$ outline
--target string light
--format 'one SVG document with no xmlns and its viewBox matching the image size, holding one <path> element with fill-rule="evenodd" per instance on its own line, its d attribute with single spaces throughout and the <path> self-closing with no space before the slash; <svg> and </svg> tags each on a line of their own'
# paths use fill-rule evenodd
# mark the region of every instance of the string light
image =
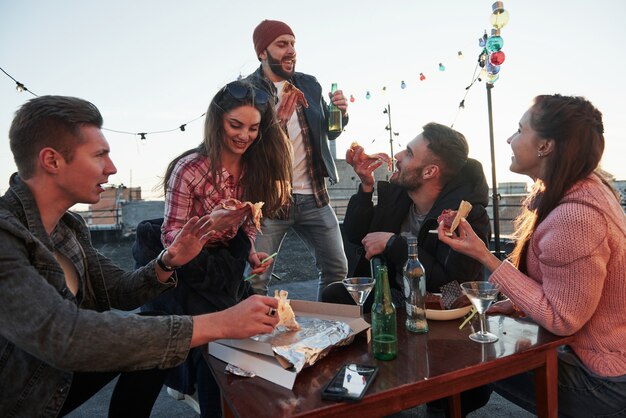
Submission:
<svg viewBox="0 0 626 418">
<path fill-rule="evenodd" d="M 142 132 L 132 132 L 113 129 L 103 127 L 102 130 L 122 134 L 126 134 L 136 136 L 140 136 L 140 140 L 146 140 L 148 135 L 160 134 L 164 133 L 168 133 L 180 130 L 180 131 L 185 132 L 185 129 L 188 124 L 196 121 L 202 118 L 206 115 L 206 112 L 201 115 L 186 123 L 182 124 L 176 128 L 158 131 Z M 31 91 L 22 83 L 18 81 L 14 78 L 1 67 L 0 66 L 0 70 L 8 77 L 13 80 L 16 84 L 16 91 L 20 93 L 26 91 L 36 97 L 40 97 L 38 95 Z"/>
<path fill-rule="evenodd" d="M 147 140 L 147 136 L 156 134 L 167 133 L 177 131 L 185 132 L 188 124 L 197 120 L 205 116 L 205 112 L 201 116 L 177 127 L 172 129 L 157 131 L 133 132 L 106 128 L 102 128 L 102 130 L 122 134 L 137 136 L 143 141 Z M 19 82 L 12 77 L 1 68 L 0 68 L 7 76 L 15 81 L 16 85 L 16 90 L 19 92 L 27 91 L 37 97 L 37 95 L 26 88 L 24 84 Z M 365 99 L 369 101 L 372 97 L 372 94 L 370 90 L 367 90 L 365 94 Z M 420 71 L 419 76 L 419 80 L 423 82 L 427 79 L 424 73 Z M 408 86 L 406 81 L 402 80 L 400 84 L 401 89 L 405 90 Z M 439 71 L 445 71 L 445 65 L 439 61 L 438 66 Z M 459 59 L 464 58 L 462 50 L 458 50 L 456 54 Z M 349 99 L 351 103 L 355 103 L 356 99 L 354 94 L 350 94 Z M 240 71 L 235 79 L 240 80 L 244 78 Z M 387 93 L 387 87 L 383 86 L 381 90 L 383 95 Z"/>
</svg>

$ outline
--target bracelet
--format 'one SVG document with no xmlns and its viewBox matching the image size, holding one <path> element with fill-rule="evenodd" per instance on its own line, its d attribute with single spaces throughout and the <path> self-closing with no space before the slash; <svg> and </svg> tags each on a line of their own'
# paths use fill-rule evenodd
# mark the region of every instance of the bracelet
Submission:
<svg viewBox="0 0 626 418">
<path fill-rule="evenodd" d="M 179 266 L 172 266 L 166 265 L 164 261 L 163 262 L 163 257 L 166 251 L 167 251 L 167 247 L 161 251 L 161 253 L 157 256 L 156 261 L 159 267 L 163 270 L 167 272 L 172 272 L 179 268 Z"/>
</svg>

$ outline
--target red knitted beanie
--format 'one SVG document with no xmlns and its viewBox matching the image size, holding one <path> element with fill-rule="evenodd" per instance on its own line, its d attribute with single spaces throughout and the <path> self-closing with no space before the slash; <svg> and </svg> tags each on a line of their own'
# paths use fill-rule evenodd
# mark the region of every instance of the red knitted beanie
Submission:
<svg viewBox="0 0 626 418">
<path fill-rule="evenodd" d="M 283 22 L 274 20 L 263 20 L 255 29 L 253 33 L 253 38 L 254 46 L 257 56 L 257 57 L 280 35 L 287 34 L 295 36 L 293 32 L 289 26 Z"/>
</svg>

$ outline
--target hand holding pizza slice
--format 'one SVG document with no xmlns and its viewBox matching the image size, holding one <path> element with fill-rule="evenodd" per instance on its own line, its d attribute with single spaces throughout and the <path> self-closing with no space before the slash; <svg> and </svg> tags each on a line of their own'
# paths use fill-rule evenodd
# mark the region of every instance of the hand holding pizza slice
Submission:
<svg viewBox="0 0 626 418">
<path fill-rule="evenodd" d="M 248 201 L 242 202 L 237 199 L 233 198 L 229 198 L 221 202 L 222 208 L 229 210 L 237 210 L 242 209 L 247 207 L 250 209 L 250 213 L 251 219 L 255 226 L 258 231 L 261 231 L 261 227 L 260 223 L 262 216 L 262 211 L 261 209 L 265 202 L 261 202 L 253 203 Z"/>
<path fill-rule="evenodd" d="M 446 236 L 451 236 L 458 226 L 460 222 L 461 218 L 464 218 L 468 215 L 472 208 L 472 206 L 469 202 L 462 200 L 459 206 L 459 210 L 446 209 L 442 211 L 441 215 L 436 219 L 439 224 L 443 223 L 442 227 Z"/>
<path fill-rule="evenodd" d="M 283 100 L 290 95 L 295 95 L 297 102 L 308 109 L 309 105 L 303 92 L 294 85 L 288 81 L 285 81 L 282 90 L 282 94 Z"/>
<path fill-rule="evenodd" d="M 385 153 L 367 154 L 363 151 L 358 157 L 358 161 L 354 161 L 356 151 L 360 148 L 364 148 L 356 142 L 352 142 L 352 143 L 346 154 L 346 160 L 350 165 L 354 165 L 354 163 L 366 163 L 370 164 L 374 163 L 378 161 L 386 162 L 389 171 L 393 171 L 393 161 L 391 157 Z"/>
</svg>

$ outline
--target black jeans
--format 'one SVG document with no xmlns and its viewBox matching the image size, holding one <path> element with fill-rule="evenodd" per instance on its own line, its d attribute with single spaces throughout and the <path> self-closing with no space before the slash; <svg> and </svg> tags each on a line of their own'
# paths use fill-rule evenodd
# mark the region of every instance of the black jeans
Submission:
<svg viewBox="0 0 626 418">
<path fill-rule="evenodd" d="M 109 417 L 149 417 L 155 402 L 159 394 L 168 369 L 154 369 L 129 372 L 75 372 L 68 396 L 58 416 L 65 416 L 88 400 L 116 377 L 119 376 L 109 404 Z"/>
<path fill-rule="evenodd" d="M 144 417 L 149 418 L 154 404 L 160 392 L 169 369 L 157 369 L 153 369 L 124 372 L 115 371 L 109 372 L 77 372 L 73 374 L 72 384 L 65 402 L 58 416 L 65 416 L 84 403 L 92 397 L 115 378 L 119 377 L 111 397 L 108 416 L 112 418 L 133 417 Z M 147 311 L 138 313 L 144 316 L 157 316 L 165 314 L 160 311 Z"/>
</svg>

